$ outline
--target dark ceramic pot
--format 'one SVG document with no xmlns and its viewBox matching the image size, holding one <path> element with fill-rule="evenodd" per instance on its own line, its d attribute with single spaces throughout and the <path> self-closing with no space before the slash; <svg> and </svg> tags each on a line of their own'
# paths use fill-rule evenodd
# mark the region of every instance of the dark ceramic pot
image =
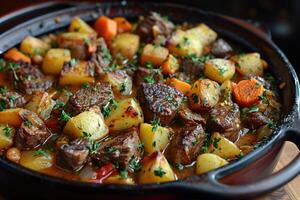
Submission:
<svg viewBox="0 0 300 200">
<path fill-rule="evenodd" d="M 2 194 L 10 198 L 53 199 L 98 199 L 108 197 L 112 199 L 123 198 L 138 199 L 163 198 L 168 199 L 181 197 L 186 198 L 196 197 L 201 199 L 246 199 L 265 194 L 280 187 L 288 182 L 300 173 L 300 154 L 290 164 L 276 174 L 271 174 L 277 161 L 284 142 L 289 141 L 295 143 L 300 149 L 300 142 L 299 119 L 299 84 L 297 76 L 292 66 L 282 52 L 272 41 L 269 36 L 259 29 L 243 21 L 185 6 L 163 3 L 129 3 L 124 1 L 111 3 L 100 3 L 102 5 L 88 4 L 48 3 L 30 7 L 10 14 L 0 19 L 0 54 L 18 44 L 27 35 L 39 35 L 64 28 L 69 24 L 72 17 L 78 15 L 86 21 L 92 21 L 100 15 L 117 16 L 124 16 L 134 20 L 140 15 L 144 15 L 148 11 L 152 10 L 168 16 L 174 21 L 179 23 L 184 21 L 195 22 L 201 21 L 209 25 L 222 36 L 241 45 L 251 51 L 260 52 L 270 65 L 271 70 L 279 82 L 286 82 L 286 87 L 281 91 L 282 103 L 282 116 L 280 124 L 269 141 L 264 145 L 238 161 L 227 166 L 199 176 L 194 176 L 184 180 L 160 184 L 153 184 L 128 186 L 124 185 L 104 185 L 74 182 L 37 173 L 14 164 L 0 157 L 0 189 Z M 56 19 L 60 17 L 60 24 Z"/>
</svg>

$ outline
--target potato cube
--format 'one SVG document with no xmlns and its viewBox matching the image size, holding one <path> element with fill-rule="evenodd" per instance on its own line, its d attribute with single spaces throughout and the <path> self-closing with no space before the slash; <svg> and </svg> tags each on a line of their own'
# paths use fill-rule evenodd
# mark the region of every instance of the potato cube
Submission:
<svg viewBox="0 0 300 200">
<path fill-rule="evenodd" d="M 113 39 L 111 47 L 112 47 L 112 52 L 114 56 L 115 56 L 120 53 L 123 56 L 129 59 L 132 59 L 135 54 L 136 54 L 139 48 L 140 43 L 140 39 L 138 35 L 130 33 L 122 33 L 120 34 L 119 34 Z"/>
<path fill-rule="evenodd" d="M 84 83 L 92 83 L 94 82 L 94 78 L 92 75 L 90 67 L 86 61 L 77 61 L 75 60 L 76 63 L 74 65 L 71 61 L 74 61 L 72 60 L 71 60 L 69 64 L 64 66 L 64 67 L 61 73 L 61 76 L 59 80 L 59 84 L 62 85 L 74 85 L 79 86 L 83 84 Z"/>
<path fill-rule="evenodd" d="M 65 62 L 67 62 L 71 60 L 71 54 L 69 50 L 65 49 L 50 49 L 47 53 L 43 60 L 43 64 L 42 67 L 44 73 L 47 74 L 53 75 L 60 74 L 61 70 L 63 69 L 64 63 Z"/>
<path fill-rule="evenodd" d="M 104 121 L 103 116 L 100 111 L 95 109 L 92 109 L 88 111 L 85 111 L 75 116 L 70 119 L 69 120 L 63 130 L 64 134 L 68 135 L 71 139 L 75 139 L 83 137 L 87 137 L 87 136 L 94 140 L 98 140 L 102 138 L 108 134 L 108 128 L 105 124 Z"/>
<path fill-rule="evenodd" d="M 155 127 L 150 124 L 146 123 L 142 123 L 140 126 L 140 138 L 144 145 L 144 149 L 147 154 L 151 154 L 156 151 L 163 151 L 169 143 L 170 141 L 170 131 L 168 128 L 162 127 L 161 126 Z"/>
<path fill-rule="evenodd" d="M 52 110 L 56 103 L 55 102 L 47 92 L 36 92 L 31 99 L 25 106 L 25 108 L 34 112 L 38 115 L 41 119 L 46 120 L 50 118 L 50 113 L 51 115 Z"/>
<path fill-rule="evenodd" d="M 206 76 L 211 79 L 218 82 L 218 83 L 222 83 L 226 80 L 231 79 L 235 73 L 235 65 L 232 61 L 224 59 L 218 58 L 214 59 L 212 59 L 205 62 L 204 71 L 205 76 Z"/>
<path fill-rule="evenodd" d="M 133 83 L 132 82 L 132 78 L 123 70 L 116 70 L 118 71 L 114 71 L 105 73 L 104 78 L 103 76 L 103 81 L 110 83 L 115 94 L 122 95 L 130 95 L 132 91 L 132 87 Z"/>
<path fill-rule="evenodd" d="M 263 74 L 263 63 L 262 61 L 259 53 L 246 53 L 248 54 L 243 54 L 232 57 L 232 60 L 236 62 L 236 70 L 241 74 L 245 76 L 254 75 L 258 76 L 262 76 Z"/>
<path fill-rule="evenodd" d="M 45 54 L 50 48 L 50 46 L 48 44 L 41 40 L 41 39 L 30 36 L 26 36 L 28 37 L 24 38 L 20 45 L 20 50 L 24 53 L 30 55 L 30 57 L 32 57 L 36 55 L 41 55 L 41 56 L 45 55 Z"/>
<path fill-rule="evenodd" d="M 180 56 L 185 56 L 194 54 L 198 56 L 200 56 L 201 55 L 203 51 L 203 47 L 204 47 L 198 35 L 196 35 L 193 33 L 189 34 L 186 32 L 181 30 L 177 30 L 172 36 L 168 42 L 168 44 L 167 46 L 171 53 Z"/>
<path fill-rule="evenodd" d="M 20 165 L 24 166 L 25 167 L 36 171 L 40 171 L 40 172 L 45 169 L 52 167 L 54 163 L 54 156 L 52 153 L 44 151 L 45 150 L 40 149 L 38 150 L 23 151 L 21 154 Z"/>
<path fill-rule="evenodd" d="M 96 34 L 96 31 L 92 28 L 84 21 L 78 17 L 74 17 L 71 22 L 70 26 L 69 27 L 69 32 L 76 32 L 92 34 Z"/>
<path fill-rule="evenodd" d="M 13 144 L 13 140 L 15 132 L 15 129 L 12 127 L 8 125 L 6 125 L 0 124 L 0 150 L 3 149 L 7 149 Z"/>
<path fill-rule="evenodd" d="M 0 124 L 7 124 L 11 126 L 18 127 L 22 124 L 23 121 L 19 114 L 22 109 L 20 108 L 17 108 L 13 109 L 6 109 L 0 112 Z"/>
<path fill-rule="evenodd" d="M 124 178 L 119 175 L 113 175 L 115 176 L 111 176 L 103 181 L 105 182 L 103 183 L 108 184 L 123 184 L 130 185 L 134 184 L 134 180 L 131 178 L 130 177 Z"/>
<path fill-rule="evenodd" d="M 163 63 L 167 58 L 169 54 L 169 50 L 167 48 L 159 46 L 156 46 L 151 44 L 147 44 L 144 48 L 140 57 L 140 62 L 143 66 L 144 65 L 148 62 L 152 64 L 157 67 L 161 66 Z"/>
<path fill-rule="evenodd" d="M 212 134 L 211 141 L 214 143 L 209 146 L 209 152 L 217 155 L 225 159 L 232 158 L 234 158 L 240 155 L 241 151 L 235 144 L 223 136 L 216 132 Z"/>
<path fill-rule="evenodd" d="M 197 157 L 196 168 L 196 174 L 200 175 L 201 174 L 215 169 L 223 166 L 227 164 L 229 162 L 222 158 L 217 155 L 209 153 L 205 153 L 203 154 L 202 154 Z"/>
<path fill-rule="evenodd" d="M 199 25 L 193 28 L 186 31 L 188 33 L 186 34 L 191 34 L 196 36 L 199 37 L 203 45 L 206 45 L 211 43 L 217 39 L 217 33 L 206 25 L 202 23 L 202 24 Z"/>
<path fill-rule="evenodd" d="M 108 117 L 105 118 L 105 122 L 107 126 L 108 126 L 110 131 L 120 131 L 134 126 L 138 126 L 139 124 L 144 122 L 144 118 L 143 115 L 142 110 L 139 104 L 135 99 L 131 98 L 127 98 L 120 101 L 116 104 L 115 108 L 112 108 L 111 112 L 109 113 Z"/>
<path fill-rule="evenodd" d="M 217 104 L 219 100 L 220 92 L 220 87 L 218 83 L 209 79 L 200 79 L 195 82 L 192 87 L 189 96 L 189 103 L 190 107 L 194 110 L 200 111 L 201 110 L 207 110 L 211 108 Z"/>
<path fill-rule="evenodd" d="M 138 176 L 138 180 L 140 184 L 151 183 L 156 183 L 167 182 L 176 180 L 176 176 L 173 171 L 167 160 L 162 153 L 158 152 L 154 152 L 149 158 L 150 159 L 145 160 L 142 165 L 142 168 Z"/>
</svg>

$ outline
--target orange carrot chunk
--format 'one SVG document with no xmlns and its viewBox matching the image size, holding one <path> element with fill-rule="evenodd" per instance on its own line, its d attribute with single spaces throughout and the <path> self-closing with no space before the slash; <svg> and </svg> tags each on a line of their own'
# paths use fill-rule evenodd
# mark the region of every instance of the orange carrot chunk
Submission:
<svg viewBox="0 0 300 200">
<path fill-rule="evenodd" d="M 104 38 L 107 41 L 105 42 L 110 42 L 117 34 L 117 23 L 113 20 L 105 16 L 100 16 L 96 21 L 94 27 L 99 36 Z"/>
<path fill-rule="evenodd" d="M 129 32 L 132 30 L 132 26 L 130 22 L 128 22 L 125 18 L 121 17 L 117 17 L 113 19 L 117 24 L 117 31 L 118 33 Z"/>
<path fill-rule="evenodd" d="M 263 93 L 264 89 L 263 85 L 259 84 L 256 79 L 251 79 L 247 80 L 243 80 L 239 82 L 235 85 L 233 85 L 233 94 L 236 101 L 239 106 L 241 106 L 246 107 L 251 106 L 256 103 L 259 102 L 259 95 L 260 97 Z"/>
<path fill-rule="evenodd" d="M 21 52 L 15 48 L 11 49 L 7 52 L 4 54 L 4 58 L 8 60 L 14 61 L 16 62 L 21 61 L 29 63 L 31 63 L 31 59 L 27 56 L 25 55 Z"/>
<path fill-rule="evenodd" d="M 179 68 L 179 65 L 178 60 L 172 55 L 170 53 L 166 61 L 163 63 L 162 68 L 162 73 L 166 75 L 172 74 L 176 72 Z"/>
<path fill-rule="evenodd" d="M 166 84 L 171 86 L 175 88 L 182 93 L 186 95 L 188 95 L 189 92 L 191 88 L 191 85 L 187 83 L 176 78 L 170 78 L 166 80 Z"/>
</svg>

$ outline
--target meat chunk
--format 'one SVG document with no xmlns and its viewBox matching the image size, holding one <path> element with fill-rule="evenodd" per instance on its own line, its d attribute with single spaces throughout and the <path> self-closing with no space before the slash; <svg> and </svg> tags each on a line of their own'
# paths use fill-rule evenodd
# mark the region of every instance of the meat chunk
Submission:
<svg viewBox="0 0 300 200">
<path fill-rule="evenodd" d="M 19 149 L 26 150 L 32 149 L 37 147 L 41 145 L 46 142 L 46 141 L 51 135 L 50 131 L 47 129 L 44 123 L 35 113 L 28 110 L 21 110 L 19 114 L 23 120 L 23 122 L 17 132 L 15 136 L 15 144 Z"/>
<path fill-rule="evenodd" d="M 217 39 L 212 45 L 211 50 L 212 54 L 217 57 L 225 57 L 230 55 L 230 52 L 231 54 L 233 50 L 232 48 L 225 40 L 221 39 Z"/>
<path fill-rule="evenodd" d="M 211 131 L 215 131 L 219 132 L 233 142 L 234 142 L 238 139 L 239 135 L 240 125 L 240 114 L 238 105 L 234 103 L 230 104 L 225 104 L 224 102 L 217 105 L 213 108 L 211 110 L 209 114 L 208 123 L 208 129 Z"/>
<path fill-rule="evenodd" d="M 27 94 L 31 94 L 37 91 L 45 91 L 52 86 L 54 82 L 54 78 L 51 76 L 45 76 L 40 70 L 37 66 L 29 65 L 31 64 L 20 62 L 22 63 L 19 63 L 20 67 L 11 71 L 11 76 L 14 82 L 16 82 L 19 90 L 26 93 Z"/>
<path fill-rule="evenodd" d="M 170 36 L 174 29 L 174 24 L 166 19 L 162 18 L 158 13 L 154 12 L 150 12 L 146 17 L 139 22 L 137 28 L 137 32 L 141 37 L 142 40 L 146 43 L 151 43 L 154 39 L 154 43 L 164 45 L 166 41 L 166 39 Z"/>
<path fill-rule="evenodd" d="M 97 51 L 94 53 L 92 53 L 91 58 L 89 62 L 89 65 L 93 67 L 98 76 L 101 77 L 103 76 L 105 72 L 112 60 L 112 57 L 108 48 L 103 38 L 99 38 L 97 41 Z"/>
<path fill-rule="evenodd" d="M 89 151 L 88 146 L 91 143 L 86 139 L 85 139 L 80 138 L 73 141 L 69 144 L 64 144 L 59 147 L 56 160 L 56 164 L 61 168 L 73 171 L 77 171 L 81 169 L 85 164 L 88 160 Z"/>
<path fill-rule="evenodd" d="M 92 162 L 100 166 L 104 165 L 108 163 L 112 163 L 120 167 L 128 170 L 133 171 L 130 166 L 129 166 L 133 158 L 136 162 L 140 160 L 143 152 L 138 146 L 140 144 L 140 140 L 138 135 L 138 131 L 136 127 L 134 127 L 119 134 L 113 138 L 103 142 L 95 153 L 91 154 Z"/>
<path fill-rule="evenodd" d="M 141 84 L 145 82 L 147 83 L 151 82 L 150 83 L 154 82 L 157 83 L 162 82 L 163 78 L 163 76 L 160 70 L 156 69 L 150 69 L 142 67 L 139 67 L 136 73 L 134 80 L 136 85 L 140 86 Z"/>
<path fill-rule="evenodd" d="M 194 61 L 196 60 L 190 57 L 185 57 L 187 58 L 183 58 L 182 61 L 181 65 L 182 67 L 182 71 L 189 77 L 193 80 L 197 80 L 199 78 L 203 71 L 204 67 L 204 63 L 202 62 Z"/>
<path fill-rule="evenodd" d="M 70 99 L 67 104 L 68 110 L 74 114 L 80 113 L 87 110 L 93 106 L 97 106 L 101 109 L 106 105 L 108 104 L 110 100 L 114 98 L 114 97 L 111 86 L 109 83 L 97 83 L 97 84 L 88 88 L 83 88 L 77 91 Z"/>
<path fill-rule="evenodd" d="M 166 155 L 168 160 L 175 164 L 181 164 L 186 165 L 191 163 L 196 159 L 205 140 L 205 133 L 202 127 L 202 125 L 198 124 L 200 125 L 189 126 L 181 128 L 175 135 L 171 142 L 166 151 Z"/>
<path fill-rule="evenodd" d="M 0 92 L 0 110 L 3 109 L 14 108 L 18 107 L 22 107 L 26 102 L 26 101 L 23 96 L 19 94 L 16 92 L 6 92 L 2 94 Z"/>
<path fill-rule="evenodd" d="M 260 112 L 249 112 L 251 113 L 246 113 L 242 115 L 241 120 L 243 124 L 246 128 L 248 128 L 252 130 L 257 129 L 262 126 L 268 124 L 270 120 Z"/>
<path fill-rule="evenodd" d="M 163 126 L 168 125 L 172 121 L 181 105 L 183 98 L 183 94 L 176 89 L 167 85 L 163 84 L 153 84 L 143 83 L 140 88 L 138 95 L 139 101 L 143 110 L 144 116 L 146 121 L 149 122 L 155 119 L 160 119 L 160 121 Z"/>
<path fill-rule="evenodd" d="M 189 108 L 185 107 L 181 107 L 177 114 L 178 119 L 185 125 L 196 125 L 200 124 L 205 125 L 206 123 L 206 121 L 200 114 L 192 112 Z"/>
</svg>

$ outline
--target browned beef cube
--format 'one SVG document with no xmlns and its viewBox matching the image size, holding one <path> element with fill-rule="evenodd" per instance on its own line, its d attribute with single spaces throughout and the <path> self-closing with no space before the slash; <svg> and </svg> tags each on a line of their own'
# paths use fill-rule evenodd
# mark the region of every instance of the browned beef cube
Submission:
<svg viewBox="0 0 300 200">
<path fill-rule="evenodd" d="M 200 115 L 201 114 L 195 113 L 188 108 L 186 107 L 181 107 L 178 112 L 177 116 L 180 121 L 185 125 L 196 125 L 200 124 L 204 125 L 206 124 L 206 120 Z"/>
<path fill-rule="evenodd" d="M 11 108 L 22 107 L 26 102 L 23 96 L 21 95 L 16 92 L 7 92 L 0 94 L 0 110 L 5 109 Z"/>
<path fill-rule="evenodd" d="M 241 119 L 243 124 L 246 128 L 248 128 L 252 130 L 257 129 L 262 126 L 268 124 L 270 120 L 260 112 L 250 112 L 242 115 Z"/>
<path fill-rule="evenodd" d="M 92 161 L 99 166 L 104 165 L 108 163 L 112 163 L 120 167 L 128 170 L 133 171 L 132 167 L 130 167 L 130 164 L 133 160 L 138 161 L 140 160 L 143 152 L 139 147 L 140 141 L 138 134 L 138 131 L 136 127 L 134 127 L 123 132 L 119 134 L 113 138 L 106 141 L 102 142 L 100 146 L 96 152 L 91 154 Z"/>
<path fill-rule="evenodd" d="M 101 109 L 106 105 L 108 104 L 110 100 L 114 98 L 114 97 L 111 86 L 109 83 L 97 83 L 96 85 L 88 87 L 89 88 L 83 88 L 79 90 L 72 96 L 68 102 L 67 106 L 69 110 L 75 114 L 80 113 L 87 110 L 92 107 L 95 106 L 99 107 Z"/>
<path fill-rule="evenodd" d="M 192 163 L 197 157 L 198 156 L 202 146 L 203 146 L 205 139 L 205 133 L 201 125 L 199 123 L 199 125 L 183 127 L 178 131 L 176 132 L 174 137 L 171 141 L 166 151 L 166 155 L 168 160 L 175 164 L 181 164 L 186 165 Z"/>
<path fill-rule="evenodd" d="M 160 70 L 156 69 L 150 69 L 142 67 L 139 67 L 137 71 L 136 72 L 134 80 L 136 85 L 139 86 L 143 83 L 145 82 L 148 83 L 157 83 L 162 82 L 163 78 L 163 76 Z"/>
<path fill-rule="evenodd" d="M 27 63 L 19 63 L 20 67 L 16 69 L 11 71 L 11 76 L 14 82 L 17 83 L 18 89 L 22 92 L 29 94 L 31 94 L 37 91 L 45 91 L 49 88 L 54 84 L 54 78 L 51 76 L 45 76 L 40 70 L 37 66 L 34 66 Z"/>
<path fill-rule="evenodd" d="M 152 12 L 150 12 L 147 16 L 138 23 L 137 30 L 136 30 L 139 35 L 140 35 L 142 40 L 146 43 L 151 43 L 154 39 L 154 43 L 164 45 L 166 41 L 166 39 L 170 36 L 174 29 L 174 24 L 168 20 L 161 17 L 158 13 Z"/>
<path fill-rule="evenodd" d="M 199 78 L 203 71 L 204 67 L 204 63 L 202 62 L 195 61 L 195 59 L 190 57 L 185 57 L 187 58 L 183 58 L 182 61 L 181 65 L 182 67 L 182 71 L 192 80 L 197 80 Z"/>
<path fill-rule="evenodd" d="M 102 77 L 107 69 L 108 69 L 110 62 L 111 64 L 112 58 L 112 57 L 108 48 L 103 38 L 99 38 L 97 41 L 97 51 L 94 53 L 92 53 L 91 58 L 89 62 L 89 66 L 90 64 L 95 70 L 95 71 L 99 77 Z"/>
<path fill-rule="evenodd" d="M 51 135 L 50 131 L 47 129 L 44 123 L 35 113 L 28 110 L 21 110 L 19 114 L 23 120 L 23 122 L 17 132 L 15 136 L 15 144 L 19 149 L 26 150 L 35 148 L 41 145 L 46 142 L 46 141 Z"/>
<path fill-rule="evenodd" d="M 90 142 L 86 139 L 80 138 L 73 141 L 69 144 L 65 144 L 61 145 L 57 152 L 56 163 L 61 168 L 73 171 L 77 171 L 81 169 L 84 166 L 88 159 L 89 152 L 88 145 L 90 145 Z"/>
<path fill-rule="evenodd" d="M 145 121 L 148 122 L 158 118 L 163 126 L 168 125 L 172 121 L 181 105 L 183 98 L 183 94 L 176 89 L 167 85 L 163 84 L 153 84 L 143 83 L 140 88 L 138 95 L 139 101 L 143 110 Z"/>
<path fill-rule="evenodd" d="M 239 136 L 239 132 L 241 125 L 240 118 L 240 114 L 238 105 L 234 103 L 230 104 L 220 103 L 210 110 L 208 121 L 208 129 L 211 131 L 215 131 L 225 135 L 229 140 L 233 141 L 233 142 L 237 140 Z"/>
<path fill-rule="evenodd" d="M 233 52 L 233 51 L 232 47 L 224 40 L 223 39 L 219 39 L 217 40 L 212 44 L 211 51 L 214 56 L 219 57 L 225 57 L 231 55 L 229 54 Z"/>
</svg>

